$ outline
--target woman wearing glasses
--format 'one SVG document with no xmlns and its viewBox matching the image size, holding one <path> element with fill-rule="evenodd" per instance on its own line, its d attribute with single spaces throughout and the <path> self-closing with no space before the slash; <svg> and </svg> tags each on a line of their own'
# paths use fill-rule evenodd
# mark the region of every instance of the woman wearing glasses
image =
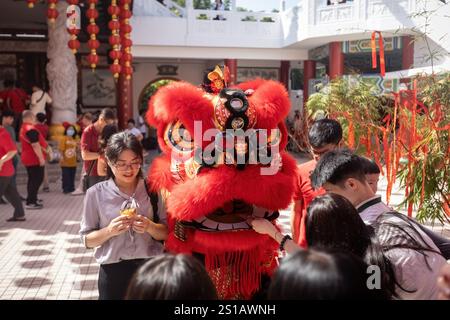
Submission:
<svg viewBox="0 0 450 320">
<path fill-rule="evenodd" d="M 108 164 L 107 173 L 107 180 L 97 184 L 88 190 L 85 197 L 82 217 L 80 234 L 86 248 L 95 248 L 95 257 L 100 266 L 98 284 L 100 300 L 116 300 L 124 298 L 129 281 L 137 268 L 150 258 L 163 252 L 163 245 L 159 242 L 167 238 L 166 214 L 164 208 L 162 197 L 158 197 L 158 205 L 152 205 L 142 174 L 141 166 L 143 161 L 142 146 L 135 136 L 124 131 L 113 135 L 110 139 L 105 150 L 105 156 Z M 158 212 L 154 213 L 152 208 L 156 208 Z M 157 218 L 158 222 L 153 222 Z"/>
</svg>

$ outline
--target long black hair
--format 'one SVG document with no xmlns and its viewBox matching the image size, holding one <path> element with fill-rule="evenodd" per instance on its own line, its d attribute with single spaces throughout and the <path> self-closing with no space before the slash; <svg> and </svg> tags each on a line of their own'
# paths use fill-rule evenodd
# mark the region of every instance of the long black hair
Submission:
<svg viewBox="0 0 450 320">
<path fill-rule="evenodd" d="M 366 226 L 353 205 L 344 197 L 337 194 L 329 193 L 315 198 L 310 204 L 307 210 L 306 233 L 306 239 L 309 246 L 313 248 L 320 248 L 342 250 L 350 252 L 361 258 L 369 265 L 378 265 L 382 274 L 381 285 L 388 295 L 395 296 L 395 285 L 398 285 L 393 268 L 390 262 L 384 254 L 382 248 L 379 244 L 373 228 Z"/>
<path fill-rule="evenodd" d="M 129 150 L 136 154 L 143 164 L 143 151 L 142 146 L 138 139 L 133 134 L 125 132 L 120 132 L 111 136 L 107 144 L 105 151 L 105 155 L 108 161 L 114 164 L 118 159 L 121 153 L 126 150 Z M 107 178 L 114 178 L 114 175 L 108 163 L 107 170 Z M 142 168 L 141 167 L 138 174 L 138 177 L 143 177 Z"/>
<path fill-rule="evenodd" d="M 276 272 L 269 287 L 268 296 L 269 300 L 324 300 L 347 299 L 369 300 L 378 299 L 389 299 L 381 290 L 369 289 L 367 285 L 367 264 L 359 257 L 349 252 L 333 250 L 300 250 L 284 259 L 279 268 Z"/>
<path fill-rule="evenodd" d="M 201 263 L 195 258 L 191 256 L 181 254 L 177 255 L 167 254 L 163 254 L 153 258 L 140 267 L 133 277 L 128 288 L 125 300 L 216 300 L 218 299 L 215 287 L 207 272 Z"/>
</svg>

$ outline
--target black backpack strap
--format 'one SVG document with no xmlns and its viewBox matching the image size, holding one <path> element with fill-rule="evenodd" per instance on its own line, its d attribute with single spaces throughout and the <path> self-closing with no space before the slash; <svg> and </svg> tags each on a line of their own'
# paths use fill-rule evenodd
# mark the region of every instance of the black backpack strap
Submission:
<svg viewBox="0 0 450 320">
<path fill-rule="evenodd" d="M 153 222 L 158 223 L 159 223 L 158 206 L 158 200 L 159 202 L 158 194 L 155 192 L 150 192 L 146 179 L 144 179 L 144 182 L 145 188 L 150 199 L 151 205 L 152 205 L 153 215 Z"/>
</svg>

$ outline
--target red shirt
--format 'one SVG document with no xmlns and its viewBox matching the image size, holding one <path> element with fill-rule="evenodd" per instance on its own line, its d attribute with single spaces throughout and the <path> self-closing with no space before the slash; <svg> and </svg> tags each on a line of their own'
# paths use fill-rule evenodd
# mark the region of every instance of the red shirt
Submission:
<svg viewBox="0 0 450 320">
<path fill-rule="evenodd" d="M 48 125 L 39 123 L 37 123 L 36 125 L 35 123 L 35 128 L 40 132 L 44 139 L 47 139 L 48 135 L 49 128 Z"/>
<path fill-rule="evenodd" d="M 82 134 L 80 144 L 81 150 L 85 152 L 99 152 L 99 135 L 93 123 L 87 127 L 85 129 Z M 98 176 L 97 169 L 97 161 L 93 160 L 84 160 L 84 167 L 86 174 L 89 174 L 89 176 Z M 91 166 L 93 168 L 90 170 Z"/>
<path fill-rule="evenodd" d="M 292 230 L 293 236 L 293 240 L 306 249 L 307 246 L 306 237 L 306 226 L 307 208 L 310 203 L 316 196 L 324 194 L 325 190 L 322 188 L 315 190 L 311 187 L 310 175 L 315 168 L 317 162 L 314 159 L 298 166 L 298 170 L 296 191 L 294 197 L 294 201 L 299 202 L 295 208 L 293 226 L 294 230 Z"/>
<path fill-rule="evenodd" d="M 11 151 L 17 150 L 16 146 L 14 142 L 8 132 L 5 128 L 1 127 L 0 130 L 0 159 L 6 154 Z M 5 162 L 0 170 L 0 176 L 5 177 L 9 177 L 14 175 L 14 167 L 12 161 L 12 159 L 9 160 Z"/>
<path fill-rule="evenodd" d="M 29 123 L 23 123 L 19 135 L 20 141 L 22 145 L 22 157 L 21 155 L 22 162 L 26 167 L 31 166 L 39 166 L 39 159 L 34 150 L 32 146 L 32 143 L 40 142 L 39 143 L 43 149 L 47 149 L 47 144 L 45 140 L 38 130 L 37 130 L 35 126 Z M 45 153 L 42 149 L 42 153 L 45 160 Z"/>
<path fill-rule="evenodd" d="M 21 114 L 25 109 L 25 103 L 28 98 L 28 95 L 22 89 L 16 88 L 12 88 L 14 89 L 8 89 L 2 92 L 2 98 L 4 101 L 4 105 L 8 108 L 12 110 L 17 114 Z"/>
</svg>

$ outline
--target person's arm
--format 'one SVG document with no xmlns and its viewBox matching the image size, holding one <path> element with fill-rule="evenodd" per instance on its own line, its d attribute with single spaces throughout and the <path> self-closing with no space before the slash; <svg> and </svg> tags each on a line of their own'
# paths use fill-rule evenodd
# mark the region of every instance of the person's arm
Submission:
<svg viewBox="0 0 450 320">
<path fill-rule="evenodd" d="M 249 221 L 251 225 L 255 231 L 261 234 L 266 234 L 268 235 L 280 244 L 284 237 L 278 229 L 271 222 L 266 219 L 259 218 Z M 292 253 L 296 251 L 301 250 L 301 247 L 296 244 L 293 240 L 289 239 L 285 241 L 284 248 L 287 253 Z"/>
<path fill-rule="evenodd" d="M 134 219 L 132 227 L 134 231 L 138 233 L 142 233 L 146 232 L 152 236 L 155 240 L 162 241 L 166 240 L 168 236 L 168 229 L 166 225 L 161 223 L 156 223 L 152 221 L 146 217 L 141 215 L 137 215 Z"/>
<path fill-rule="evenodd" d="M 93 231 L 89 233 L 85 236 L 85 246 L 88 248 L 93 248 L 98 247 L 110 239 L 125 232 L 130 229 L 131 224 L 129 217 L 125 216 L 119 216 L 114 219 L 111 222 L 108 226 L 99 230 Z"/>
<path fill-rule="evenodd" d="M 0 172 L 4 164 L 5 163 L 9 160 L 13 158 L 17 153 L 17 150 L 10 150 L 12 151 L 8 151 L 1 159 L 0 157 Z"/>
<path fill-rule="evenodd" d="M 143 136 L 142 133 L 138 132 L 140 133 L 136 136 L 138 140 L 138 141 L 142 141 L 143 140 Z"/>
<path fill-rule="evenodd" d="M 88 150 L 87 135 L 87 133 L 83 132 L 80 143 L 81 151 L 81 155 L 83 160 L 86 161 L 93 160 L 97 160 L 99 157 L 99 153 L 95 152 L 92 152 Z"/>
<path fill-rule="evenodd" d="M 107 164 L 103 157 L 99 157 L 97 163 L 97 172 L 99 176 L 106 176 L 107 174 Z"/>
<path fill-rule="evenodd" d="M 44 166 L 45 164 L 45 160 L 43 155 L 42 148 L 39 142 L 36 142 L 31 144 L 32 148 L 39 160 L 39 164 L 40 166 Z"/>
<path fill-rule="evenodd" d="M 109 225 L 103 228 L 100 228 L 100 218 L 98 196 L 95 189 L 92 189 L 87 192 L 84 200 L 81 223 L 80 224 L 80 234 L 82 237 L 82 241 L 86 248 L 94 248 L 100 246 L 113 237 L 123 233 L 130 229 L 131 221 L 129 217 L 120 215 L 112 220 Z"/>
</svg>

